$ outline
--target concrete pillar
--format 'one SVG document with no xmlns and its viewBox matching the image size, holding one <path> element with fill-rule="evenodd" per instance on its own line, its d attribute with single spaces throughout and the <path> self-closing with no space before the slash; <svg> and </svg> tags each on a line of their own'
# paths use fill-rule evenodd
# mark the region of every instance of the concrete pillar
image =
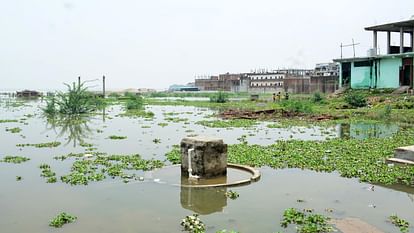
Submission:
<svg viewBox="0 0 414 233">
<path fill-rule="evenodd" d="M 222 139 L 207 137 L 198 136 L 196 137 L 189 137 L 182 139 L 181 144 L 181 175 L 185 177 L 189 177 L 194 176 L 201 178 L 209 178 L 223 176 L 227 175 L 227 144 L 224 144 Z"/>
<path fill-rule="evenodd" d="M 377 53 L 377 49 L 378 47 L 377 44 L 378 46 L 377 39 L 377 31 L 373 31 L 373 47 Z"/>
<path fill-rule="evenodd" d="M 387 54 L 390 54 L 391 52 L 391 32 L 389 31 L 387 31 Z"/>
<path fill-rule="evenodd" d="M 411 37 L 409 38 L 411 38 L 410 42 L 411 52 L 414 52 L 414 27 L 412 28 L 413 32 L 411 32 Z"/>
<path fill-rule="evenodd" d="M 404 30 L 402 26 L 400 29 L 400 53 L 404 53 Z"/>
</svg>

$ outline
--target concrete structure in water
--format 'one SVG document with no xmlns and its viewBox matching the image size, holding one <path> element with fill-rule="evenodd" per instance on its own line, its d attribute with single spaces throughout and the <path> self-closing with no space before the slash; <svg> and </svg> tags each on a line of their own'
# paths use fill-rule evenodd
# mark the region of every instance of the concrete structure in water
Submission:
<svg viewBox="0 0 414 233">
<path fill-rule="evenodd" d="M 217 138 L 197 136 L 198 137 L 189 137 L 182 139 L 181 144 L 181 175 L 185 177 L 208 178 L 223 176 L 227 175 L 227 144 L 224 144 L 223 140 Z"/>
<path fill-rule="evenodd" d="M 369 50 L 367 57 L 358 57 L 334 59 L 334 61 L 340 63 L 340 86 L 349 87 L 356 89 L 381 88 L 398 88 L 404 86 L 408 88 L 413 88 L 413 60 L 414 54 L 413 50 L 414 46 L 414 19 L 409 20 L 373 26 L 364 29 L 373 32 L 373 48 Z M 385 32 L 387 36 L 386 49 L 386 54 L 382 55 L 378 53 L 379 49 L 378 42 L 378 32 Z M 392 33 L 399 33 L 400 46 L 391 46 L 391 40 Z M 410 34 L 410 42 L 408 47 L 404 41 L 405 34 Z"/>
</svg>

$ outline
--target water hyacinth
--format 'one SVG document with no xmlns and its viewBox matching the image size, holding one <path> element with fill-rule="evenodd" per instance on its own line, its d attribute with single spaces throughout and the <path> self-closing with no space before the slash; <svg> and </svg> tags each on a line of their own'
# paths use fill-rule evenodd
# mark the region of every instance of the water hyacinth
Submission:
<svg viewBox="0 0 414 233">
<path fill-rule="evenodd" d="M 181 226 L 183 226 L 184 230 L 190 233 L 204 233 L 205 231 L 205 225 L 198 216 L 198 214 L 195 214 L 187 216 L 181 221 Z"/>
</svg>

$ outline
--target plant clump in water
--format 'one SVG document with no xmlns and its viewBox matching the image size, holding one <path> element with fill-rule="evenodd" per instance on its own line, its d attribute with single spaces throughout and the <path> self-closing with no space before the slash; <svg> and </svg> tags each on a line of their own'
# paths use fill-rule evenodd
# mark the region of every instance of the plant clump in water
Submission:
<svg viewBox="0 0 414 233">
<path fill-rule="evenodd" d="M 399 228 L 401 232 L 405 233 L 409 232 L 409 222 L 406 221 L 406 220 L 399 218 L 396 214 L 389 216 L 389 219 L 394 226 L 399 227 Z"/>
<path fill-rule="evenodd" d="M 233 200 L 237 199 L 239 197 L 239 193 L 238 193 L 234 191 L 230 190 L 226 192 L 225 195 L 227 197 Z"/>
<path fill-rule="evenodd" d="M 9 163 L 19 164 L 27 161 L 31 159 L 30 158 L 19 156 L 5 156 L 4 158 L 0 160 L 0 162 Z"/>
<path fill-rule="evenodd" d="M 38 148 L 43 148 L 47 147 L 48 148 L 57 147 L 62 144 L 60 143 L 62 142 L 58 142 L 54 141 L 56 142 L 39 143 L 35 144 L 26 143 L 28 144 L 18 144 L 15 146 L 20 147 L 32 146 Z"/>
<path fill-rule="evenodd" d="M 198 216 L 198 214 L 195 214 L 187 216 L 181 221 L 181 226 L 183 226 L 184 230 L 190 233 L 204 233 L 205 231 L 205 225 Z"/>
<path fill-rule="evenodd" d="M 17 127 L 13 127 L 15 128 L 6 128 L 6 131 L 9 132 L 14 133 L 18 133 L 22 131 L 21 128 Z"/>
<path fill-rule="evenodd" d="M 52 171 L 50 165 L 46 164 L 42 164 L 38 167 L 41 169 L 41 176 L 47 179 L 47 183 L 55 183 L 57 182 L 56 173 Z"/>
<path fill-rule="evenodd" d="M 50 221 L 49 226 L 57 228 L 60 228 L 65 224 L 74 222 L 77 218 L 76 216 L 73 216 L 64 212 L 58 215 Z"/>
<path fill-rule="evenodd" d="M 127 138 L 127 136 L 122 136 L 114 135 L 110 135 L 108 138 L 112 140 L 122 140 Z"/>
<path fill-rule="evenodd" d="M 294 208 L 289 208 L 284 211 L 283 218 L 281 222 L 281 227 L 287 228 L 291 224 L 296 224 L 297 226 L 296 228 L 298 233 L 320 233 L 333 232 L 334 230 L 332 226 L 328 224 L 330 218 L 319 214 L 307 214 L 306 211 L 302 212 Z"/>
</svg>

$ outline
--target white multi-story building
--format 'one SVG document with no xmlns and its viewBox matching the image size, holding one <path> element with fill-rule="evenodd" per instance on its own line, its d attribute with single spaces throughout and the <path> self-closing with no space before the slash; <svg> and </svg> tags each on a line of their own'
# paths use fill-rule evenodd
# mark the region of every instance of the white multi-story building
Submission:
<svg viewBox="0 0 414 233">
<path fill-rule="evenodd" d="M 283 80 L 285 79 L 286 75 L 285 73 L 277 72 L 267 72 L 263 73 L 250 73 L 246 75 L 249 77 L 250 83 L 249 87 L 252 89 L 258 88 L 259 89 L 271 89 L 275 90 L 279 89 L 283 89 L 284 82 Z"/>
</svg>

